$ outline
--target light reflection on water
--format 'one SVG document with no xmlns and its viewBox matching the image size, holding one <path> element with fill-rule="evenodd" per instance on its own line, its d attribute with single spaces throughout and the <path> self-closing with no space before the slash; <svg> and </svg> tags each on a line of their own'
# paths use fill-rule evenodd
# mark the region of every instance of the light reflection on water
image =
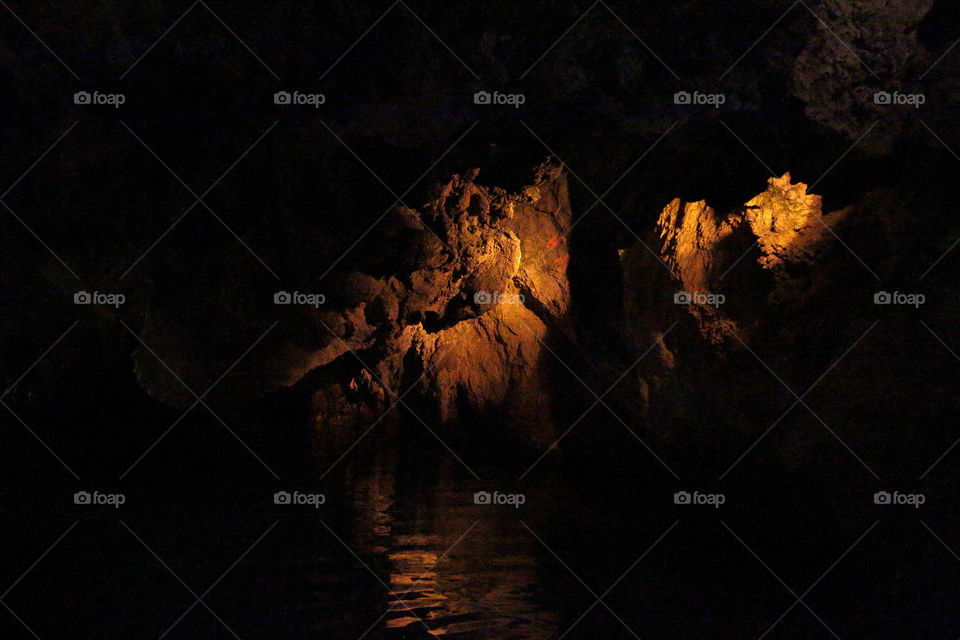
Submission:
<svg viewBox="0 0 960 640">
<path fill-rule="evenodd" d="M 367 637 L 397 638 L 408 637 L 527 639 L 557 637 L 558 614 L 546 604 L 539 546 L 519 521 L 533 516 L 505 506 L 475 505 L 472 498 L 478 484 L 452 478 L 453 469 L 441 464 L 429 481 L 401 477 L 392 462 L 383 462 L 352 480 L 351 501 L 357 513 L 352 544 L 358 555 L 372 566 L 383 567 L 382 579 L 388 586 L 384 617 Z"/>
</svg>

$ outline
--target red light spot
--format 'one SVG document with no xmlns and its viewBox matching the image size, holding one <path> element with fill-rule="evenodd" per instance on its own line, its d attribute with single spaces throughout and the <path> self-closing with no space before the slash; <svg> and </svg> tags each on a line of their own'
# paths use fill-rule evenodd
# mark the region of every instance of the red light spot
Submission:
<svg viewBox="0 0 960 640">
<path fill-rule="evenodd" d="M 546 244 L 546 247 L 550 249 L 557 247 L 559 243 L 557 237 L 555 236 L 549 239 Z"/>
</svg>

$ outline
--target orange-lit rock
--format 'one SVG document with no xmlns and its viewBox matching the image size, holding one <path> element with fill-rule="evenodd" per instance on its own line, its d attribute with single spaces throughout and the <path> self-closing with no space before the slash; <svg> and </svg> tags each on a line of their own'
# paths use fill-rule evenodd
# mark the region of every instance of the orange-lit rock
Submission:
<svg viewBox="0 0 960 640">
<path fill-rule="evenodd" d="M 340 334 L 340 339 L 352 349 L 380 354 L 372 363 L 387 390 L 365 396 L 358 406 L 367 406 L 366 417 L 378 415 L 411 385 L 416 385 L 412 395 L 426 398 L 441 423 L 456 423 L 467 416 L 460 415 L 463 409 L 482 413 L 502 410 L 524 427 L 524 435 L 539 444 L 546 443 L 552 431 L 549 387 L 546 380 L 543 341 L 549 340 L 551 331 L 564 328 L 569 296 L 564 264 L 558 265 L 555 258 L 566 254 L 565 237 L 571 214 L 564 176 L 557 167 L 545 165 L 538 169 L 534 184 L 517 195 L 476 184 L 476 170 L 436 188 L 434 198 L 420 212 L 402 211 L 410 226 L 419 230 L 418 241 L 433 244 L 442 260 L 424 251 L 424 260 L 391 288 L 396 311 L 373 322 L 359 320 L 357 308 L 367 308 L 374 301 L 366 299 L 341 314 L 352 319 L 350 335 Z M 341 414 L 357 409 L 357 401 L 329 402 L 330 389 L 318 391 L 316 407 L 318 426 L 329 420 L 341 422 Z M 339 354 L 339 349 L 329 352 L 349 362 L 352 356 Z M 426 224 L 439 236 L 423 230 Z"/>
<path fill-rule="evenodd" d="M 705 202 L 672 201 L 664 209 L 646 242 L 622 251 L 626 337 L 638 354 L 654 345 L 652 355 L 641 368 L 638 390 L 644 399 L 685 370 L 684 384 L 696 385 L 695 378 L 722 373 L 724 354 L 741 349 L 741 341 L 749 344 L 756 335 L 775 335 L 794 321 L 790 309 L 802 305 L 835 278 L 832 265 L 840 259 L 848 270 L 851 258 L 837 242 L 831 229 L 844 229 L 851 217 L 862 222 L 873 217 L 877 209 L 850 208 L 823 216 L 820 196 L 808 193 L 805 183 L 793 183 L 790 174 L 770 178 L 767 190 L 747 201 L 742 209 L 721 215 Z M 690 297 L 689 303 L 683 303 L 682 294 Z"/>
<path fill-rule="evenodd" d="M 768 189 L 746 203 L 744 218 L 748 223 L 763 254 L 759 260 L 760 265 L 769 269 L 778 269 L 789 263 L 811 263 L 816 259 L 818 251 L 831 234 L 828 226 L 837 223 L 844 213 L 838 212 L 825 218 L 822 213 L 822 200 L 820 196 L 807 193 L 807 185 L 803 183 L 792 184 L 790 173 L 778 178 L 770 178 Z"/>
<path fill-rule="evenodd" d="M 896 273 L 913 270 L 919 275 L 933 262 L 917 262 L 914 248 L 923 229 L 893 191 L 872 191 L 851 205 L 824 215 L 821 198 L 789 175 L 769 178 L 767 189 L 736 210 L 720 214 L 704 202 L 669 202 L 644 242 L 622 251 L 625 338 L 635 358 L 651 349 L 635 370 L 632 394 L 642 400 L 643 418 L 664 450 L 676 445 L 687 456 L 694 448 L 718 465 L 731 465 L 768 428 L 784 415 L 793 399 L 787 385 L 799 395 L 825 375 L 822 388 L 842 382 L 845 392 L 824 401 L 822 394 L 815 410 L 831 428 L 842 424 L 847 437 L 879 441 L 901 437 L 893 429 L 878 436 L 872 399 L 898 390 L 902 340 L 892 348 L 889 335 L 897 333 L 897 320 L 881 320 L 870 335 L 865 334 L 884 312 L 910 314 L 918 312 L 875 305 L 874 294 L 879 290 L 896 288 Z M 813 421 L 812 434 L 804 431 L 775 451 L 785 466 L 796 465 L 809 452 L 796 440 L 816 435 L 818 421 L 799 404 L 799 413 L 782 418 Z M 816 454 L 835 457 L 837 465 L 850 463 L 848 452 L 840 446 Z M 677 292 L 698 293 L 701 297 L 678 304 Z M 856 447 L 867 460 L 883 452 Z M 902 286 L 921 291 L 915 280 Z M 844 354 L 842 367 L 830 368 Z M 885 389 L 864 394 L 861 388 Z M 906 407 L 907 397 L 895 401 Z"/>
<path fill-rule="evenodd" d="M 350 267 L 323 284 L 329 303 L 315 307 L 300 305 L 275 307 L 272 312 L 280 315 L 277 327 L 218 386 L 212 398 L 223 404 L 249 402 L 279 388 L 295 386 L 311 394 L 318 429 L 348 429 L 358 423 L 372 423 L 410 387 L 407 403 L 418 397 L 441 422 L 455 423 L 466 417 L 459 414 L 503 410 L 523 424 L 530 438 L 540 444 L 548 442 L 551 420 L 543 345 L 554 331 L 568 332 L 565 317 L 569 302 L 566 263 L 570 208 L 565 176 L 559 167 L 546 164 L 536 169 L 532 184 L 516 193 L 478 184 L 476 169 L 433 188 L 429 201 L 418 211 L 398 205 L 370 232 L 365 252 L 356 252 L 346 262 Z M 148 318 L 142 334 L 198 392 L 205 389 L 241 354 L 218 350 L 201 323 L 169 323 Z M 194 399 L 154 357 L 142 351 L 135 356 L 139 381 L 155 396 L 171 405 L 189 406 Z M 238 334 L 263 325 L 263 314 L 251 309 L 249 314 L 230 316 Z"/>
</svg>

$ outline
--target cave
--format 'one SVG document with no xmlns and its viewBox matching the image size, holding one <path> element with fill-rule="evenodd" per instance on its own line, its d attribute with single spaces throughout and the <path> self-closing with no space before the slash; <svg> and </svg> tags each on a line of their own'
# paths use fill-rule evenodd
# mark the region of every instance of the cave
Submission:
<svg viewBox="0 0 960 640">
<path fill-rule="evenodd" d="M 167 2 L 31 3 L 11 0 L 0 7 L 0 73 L 3 77 L 0 313 L 3 564 L 0 617 L 6 638 L 481 639 L 947 638 L 960 636 L 960 228 L 954 201 L 960 162 L 960 13 L 950 0 L 750 0 L 726 5 L 690 0 L 567 2 Z"/>
</svg>

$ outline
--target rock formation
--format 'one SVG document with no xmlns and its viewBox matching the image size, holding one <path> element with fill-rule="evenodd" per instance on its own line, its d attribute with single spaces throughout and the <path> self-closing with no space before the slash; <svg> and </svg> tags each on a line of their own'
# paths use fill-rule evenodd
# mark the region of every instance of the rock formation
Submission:
<svg viewBox="0 0 960 640">
<path fill-rule="evenodd" d="M 715 346 L 737 337 L 745 338 L 753 326 L 768 313 L 756 307 L 757 302 L 780 300 L 794 284 L 797 267 L 811 267 L 829 246 L 824 241 L 833 237 L 830 228 L 844 220 L 847 212 L 837 212 L 823 217 L 820 197 L 806 193 L 807 186 L 802 183 L 793 184 L 788 173 L 781 177 L 769 179 L 769 190 L 748 201 L 742 210 L 723 216 L 702 201 L 685 203 L 676 198 L 665 207 L 656 224 L 655 239 L 622 252 L 627 316 L 632 335 L 646 339 L 666 330 L 673 321 L 689 316 L 695 321 L 700 338 Z M 750 282 L 751 309 L 746 316 L 738 314 L 739 305 L 726 306 L 728 292 L 733 287 L 743 288 L 744 282 Z M 754 265 L 742 265 L 735 281 L 726 277 L 751 254 Z M 761 281 L 766 281 L 765 289 L 753 287 Z"/>
<path fill-rule="evenodd" d="M 832 428 L 846 429 L 844 436 L 866 460 L 888 456 L 883 444 L 920 432 L 929 425 L 904 410 L 923 377 L 904 383 L 904 361 L 946 364 L 933 339 L 919 347 L 903 337 L 920 328 L 915 307 L 875 304 L 874 296 L 883 289 L 925 293 L 927 300 L 944 296 L 950 278 L 917 281 L 937 256 L 918 261 L 929 233 L 893 192 L 880 189 L 844 209 L 823 214 L 821 197 L 807 193 L 807 185 L 785 176 L 770 178 L 768 188 L 739 209 L 722 215 L 703 202 L 672 201 L 662 210 L 654 230 L 639 244 L 621 252 L 624 285 L 625 337 L 635 358 L 650 350 L 636 370 L 635 393 L 644 400 L 645 419 L 663 446 L 702 447 L 711 460 L 734 459 L 791 405 L 791 390 L 800 395 L 827 373 L 832 395 L 816 404 L 816 413 Z M 795 439 L 782 445 L 783 464 L 789 466 L 809 453 Z M 895 429 L 885 417 L 882 429 L 873 397 L 883 397 L 888 414 L 905 417 Z M 839 444 L 829 452 L 844 464 L 858 464 Z M 789 417 L 817 422 L 802 406 L 798 416 Z M 746 431 L 739 449 L 730 434 Z M 819 427 L 803 427 L 802 437 L 812 436 Z M 863 393 L 867 378 L 874 391 Z M 901 353 L 909 343 L 911 356 Z"/>
<path fill-rule="evenodd" d="M 370 424 L 402 398 L 446 424 L 460 422 L 469 413 L 502 410 L 534 443 L 547 444 L 551 430 L 548 367 L 552 361 L 544 348 L 554 334 L 570 333 L 565 319 L 568 303 L 566 235 L 571 219 L 565 174 L 559 166 L 544 164 L 537 169 L 532 184 L 516 194 L 477 184 L 477 168 L 433 188 L 429 202 L 419 211 L 398 205 L 369 233 L 375 249 L 353 255 L 348 268 L 317 284 L 316 290 L 326 292 L 325 304 L 279 306 L 278 327 L 221 382 L 212 396 L 225 405 L 251 401 L 278 388 L 294 386 L 311 394 L 318 430 Z M 217 348 L 218 337 L 174 321 L 181 312 L 152 308 L 143 329 L 143 340 L 156 348 L 199 394 L 231 363 Z M 142 348 L 135 357 L 139 380 L 153 394 L 167 403 L 188 407 L 194 400 L 155 357 Z M 232 318 L 237 325 L 249 324 L 256 315 L 243 313 Z M 227 333 L 242 333 L 237 326 Z"/>
</svg>

